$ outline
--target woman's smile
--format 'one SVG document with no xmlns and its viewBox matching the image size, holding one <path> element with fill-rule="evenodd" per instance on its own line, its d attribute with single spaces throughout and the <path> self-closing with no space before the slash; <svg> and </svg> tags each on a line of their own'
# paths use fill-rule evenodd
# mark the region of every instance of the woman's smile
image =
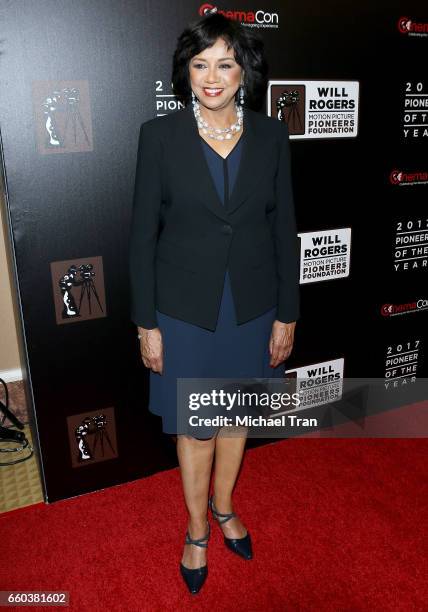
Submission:
<svg viewBox="0 0 428 612">
<path fill-rule="evenodd" d="M 214 97 L 220 95 L 223 91 L 223 89 L 221 88 L 210 88 L 204 87 L 203 89 L 203 93 L 208 96 L 210 97 Z"/>
</svg>

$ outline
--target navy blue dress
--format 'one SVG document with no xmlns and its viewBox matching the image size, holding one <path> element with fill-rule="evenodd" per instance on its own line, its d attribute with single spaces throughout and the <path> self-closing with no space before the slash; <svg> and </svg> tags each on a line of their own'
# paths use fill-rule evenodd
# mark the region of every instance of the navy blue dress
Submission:
<svg viewBox="0 0 428 612">
<path fill-rule="evenodd" d="M 163 375 L 150 371 L 149 411 L 162 417 L 163 431 L 169 434 L 177 434 L 177 378 L 277 378 L 284 375 L 285 366 L 284 362 L 275 368 L 270 368 L 269 340 L 273 322 L 276 314 L 276 307 L 245 323 L 237 325 L 236 317 L 228 269 L 226 269 L 223 292 L 216 328 L 212 331 L 172 317 L 157 310 L 156 313 L 163 340 Z M 217 190 L 222 203 L 227 206 L 227 202 L 237 176 L 241 155 L 242 137 L 225 159 L 214 150 L 201 136 L 201 145 Z"/>
</svg>

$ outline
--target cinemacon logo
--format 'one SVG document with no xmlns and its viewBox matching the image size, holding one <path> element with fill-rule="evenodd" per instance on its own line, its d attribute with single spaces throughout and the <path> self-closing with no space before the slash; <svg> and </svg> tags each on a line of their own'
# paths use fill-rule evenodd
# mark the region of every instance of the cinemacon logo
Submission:
<svg viewBox="0 0 428 612">
<path fill-rule="evenodd" d="M 428 22 L 425 23 L 421 22 L 416 22 L 412 21 L 409 17 L 400 17 L 397 24 L 399 32 L 403 34 L 416 33 L 428 33 Z"/>
<path fill-rule="evenodd" d="M 401 170 L 393 169 L 389 176 L 390 183 L 394 185 L 405 184 L 422 183 L 428 181 L 428 172 L 421 171 L 415 172 L 405 172 Z"/>
<path fill-rule="evenodd" d="M 254 11 L 232 10 L 222 10 L 211 4 L 207 3 L 200 6 L 199 10 L 199 14 L 203 16 L 211 12 L 218 12 L 231 19 L 237 20 L 243 23 L 266 24 L 278 24 L 279 18 L 277 13 L 270 13 L 260 10 Z"/>
<path fill-rule="evenodd" d="M 422 310 L 428 308 L 428 299 L 420 299 L 415 302 L 400 304 L 386 304 L 382 305 L 381 310 L 382 316 L 387 317 L 402 314 L 409 312 L 413 312 L 417 310 Z"/>
</svg>

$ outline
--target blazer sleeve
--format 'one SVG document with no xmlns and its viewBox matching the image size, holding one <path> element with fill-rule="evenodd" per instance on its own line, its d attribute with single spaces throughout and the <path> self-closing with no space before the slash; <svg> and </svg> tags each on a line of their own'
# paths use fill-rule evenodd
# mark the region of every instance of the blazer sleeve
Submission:
<svg viewBox="0 0 428 612">
<path fill-rule="evenodd" d="M 161 145 L 154 129 L 154 122 L 152 120 L 142 124 L 140 128 L 134 189 L 129 251 L 130 290 L 131 296 L 131 319 L 138 326 L 150 329 L 158 327 L 155 305 L 155 256 L 158 233 L 162 195 L 161 174 Z"/>
<path fill-rule="evenodd" d="M 291 174 L 291 165 L 289 141 L 289 132 L 287 124 L 281 124 L 282 136 L 275 188 L 276 194 L 276 205 L 273 223 L 273 232 L 276 255 L 279 284 L 277 306 L 277 320 L 286 323 L 296 321 L 300 316 L 300 264 L 299 241 L 297 233 Z"/>
</svg>

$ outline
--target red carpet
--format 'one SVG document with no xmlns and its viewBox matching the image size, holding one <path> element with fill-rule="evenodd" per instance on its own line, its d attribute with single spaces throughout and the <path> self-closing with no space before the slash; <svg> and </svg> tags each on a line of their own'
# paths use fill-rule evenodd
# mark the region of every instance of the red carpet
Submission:
<svg viewBox="0 0 428 612">
<path fill-rule="evenodd" d="M 241 560 L 223 546 L 219 526 L 214 523 L 208 551 L 209 575 L 203 590 L 196 596 L 189 595 L 178 571 L 186 526 L 186 515 L 178 470 L 173 470 L 131 483 L 50 505 L 43 504 L 1 515 L 2 564 L 0 576 L 2 590 L 69 590 L 71 609 L 82 611 L 232 610 L 237 611 L 312 611 L 426 610 L 428 601 L 427 576 L 427 439 L 371 439 L 363 440 L 295 438 L 247 451 L 234 499 L 236 509 L 252 534 L 255 558 L 250 561 Z"/>
</svg>

